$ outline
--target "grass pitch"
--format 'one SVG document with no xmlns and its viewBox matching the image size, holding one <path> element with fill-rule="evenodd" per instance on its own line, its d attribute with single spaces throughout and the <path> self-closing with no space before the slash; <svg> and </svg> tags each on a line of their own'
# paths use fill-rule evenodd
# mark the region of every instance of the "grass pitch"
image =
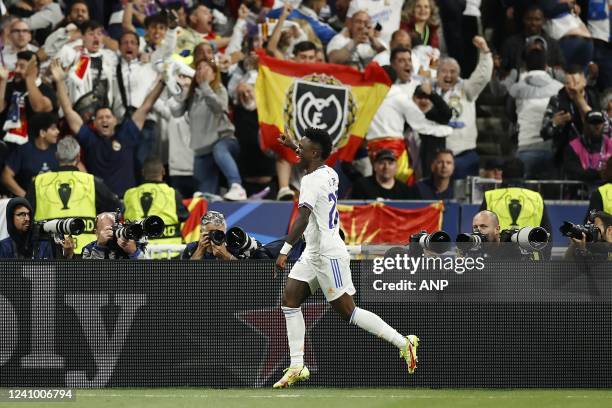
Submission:
<svg viewBox="0 0 612 408">
<path fill-rule="evenodd" d="M 76 402 L 28 402 L 23 405 L 4 400 L 0 403 L 0 407 L 9 406 L 67 408 L 85 407 L 89 408 L 106 407 L 120 408 L 183 407 L 216 407 L 231 408 L 236 407 L 271 408 L 275 407 L 292 408 L 319 408 L 336 407 L 357 408 L 408 407 L 412 408 L 423 407 L 431 408 L 444 407 L 460 408 L 465 407 L 523 408 L 527 407 L 548 408 L 559 407 L 568 408 L 579 407 L 592 408 L 612 406 L 612 391 L 600 390 L 445 390 L 393 388 L 387 389 L 373 388 L 343 389 L 296 387 L 288 390 L 250 389 L 165 388 L 153 389 L 76 389 Z"/>
</svg>

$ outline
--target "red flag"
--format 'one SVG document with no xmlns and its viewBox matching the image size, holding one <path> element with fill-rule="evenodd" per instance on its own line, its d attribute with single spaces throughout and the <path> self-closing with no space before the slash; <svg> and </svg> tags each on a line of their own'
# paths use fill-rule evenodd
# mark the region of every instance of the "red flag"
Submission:
<svg viewBox="0 0 612 408">
<path fill-rule="evenodd" d="M 367 205 L 338 205 L 340 216 L 341 225 L 346 237 L 345 240 L 348 245 L 358 245 L 363 243 L 378 244 L 405 244 L 409 242 L 410 235 L 422 231 L 433 232 L 441 229 L 444 205 L 441 201 L 421 208 L 409 209 L 401 209 L 377 202 Z"/>
<path fill-rule="evenodd" d="M 190 213 L 189 217 L 184 223 L 181 232 L 184 242 L 189 242 L 198 241 L 200 236 L 200 224 L 202 216 L 207 213 L 208 201 L 200 197 L 189 199 L 184 199 L 183 203 L 188 209 Z"/>
</svg>

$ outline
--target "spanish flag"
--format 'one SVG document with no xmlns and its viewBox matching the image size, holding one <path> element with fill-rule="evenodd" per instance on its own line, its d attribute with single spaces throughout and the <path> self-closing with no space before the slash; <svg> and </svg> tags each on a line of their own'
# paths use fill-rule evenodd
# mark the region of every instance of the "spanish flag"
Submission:
<svg viewBox="0 0 612 408">
<path fill-rule="evenodd" d="M 331 165 L 337 160 L 351 161 L 362 142 L 374 115 L 390 88 L 391 82 L 385 71 L 376 63 L 369 64 L 363 73 L 347 66 L 331 64 L 303 64 L 272 58 L 259 51 L 259 70 L 256 86 L 256 99 L 260 129 L 260 144 L 263 150 L 271 150 L 292 163 L 297 163 L 296 153 L 279 144 L 277 140 L 281 133 L 285 132 L 296 141 L 300 139 L 304 129 L 310 127 L 322 128 L 330 132 L 334 145 L 334 150 L 327 162 Z"/>
<path fill-rule="evenodd" d="M 184 199 L 183 203 L 187 208 L 190 214 L 187 220 L 183 224 L 181 232 L 184 242 L 188 243 L 191 242 L 198 241 L 200 237 L 200 227 L 201 217 L 207 212 L 208 206 L 207 200 L 201 197 L 196 197 L 189 199 Z"/>
</svg>

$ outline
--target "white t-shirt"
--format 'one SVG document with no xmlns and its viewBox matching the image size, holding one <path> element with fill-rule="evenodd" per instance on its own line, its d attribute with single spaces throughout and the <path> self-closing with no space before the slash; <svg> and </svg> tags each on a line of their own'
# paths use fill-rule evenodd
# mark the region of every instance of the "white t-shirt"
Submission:
<svg viewBox="0 0 612 408">
<path fill-rule="evenodd" d="M 376 54 L 375 51 L 369 43 L 360 43 L 353 52 L 348 62 L 365 66 L 371 61 Z M 346 29 L 345 29 L 333 37 L 328 44 L 326 50 L 328 55 L 332 51 L 344 48 L 351 40 L 346 33 Z"/>
<path fill-rule="evenodd" d="M 312 211 L 304 235 L 306 243 L 305 256 L 324 256 L 335 259 L 349 256 L 346 247 L 339 234 L 340 221 L 337 206 L 337 197 L 339 178 L 336 172 L 331 168 L 324 165 L 302 178 L 301 182 L 299 207 L 305 206 Z"/>
<path fill-rule="evenodd" d="M 351 0 L 347 13 L 347 17 L 351 17 L 358 11 L 364 10 L 367 11 L 374 25 L 378 22 L 382 26 L 381 39 L 387 44 L 389 44 L 393 32 L 399 29 L 400 25 L 401 13 L 404 0 Z"/>
</svg>

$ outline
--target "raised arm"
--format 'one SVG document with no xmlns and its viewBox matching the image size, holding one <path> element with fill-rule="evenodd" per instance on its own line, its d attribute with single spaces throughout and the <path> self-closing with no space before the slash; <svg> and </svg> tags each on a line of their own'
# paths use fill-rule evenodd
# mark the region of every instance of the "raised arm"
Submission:
<svg viewBox="0 0 612 408">
<path fill-rule="evenodd" d="M 73 110 L 68 94 L 65 82 L 66 75 L 58 59 L 51 61 L 50 69 L 51 74 L 56 85 L 58 100 L 70 129 L 76 136 L 83 124 L 83 121 L 79 114 Z"/>
<path fill-rule="evenodd" d="M 36 83 L 38 72 L 36 58 L 33 56 L 28 62 L 25 72 L 25 80 L 29 101 L 34 112 L 51 112 L 53 109 L 53 105 L 50 99 L 42 93 Z"/>
<path fill-rule="evenodd" d="M 141 106 L 134 112 L 132 116 L 132 120 L 137 127 L 141 130 L 143 128 L 146 117 L 156 101 L 162 93 L 165 83 L 158 77 L 156 85 L 146 97 Z"/>
<path fill-rule="evenodd" d="M 124 6 L 122 22 L 122 28 L 124 32 L 134 32 L 136 31 L 135 27 L 132 22 L 134 14 L 133 5 L 131 2 L 127 2 Z"/>
<path fill-rule="evenodd" d="M 283 53 L 278 49 L 278 45 L 281 35 L 284 24 L 288 16 L 292 11 L 292 7 L 290 3 L 286 2 L 283 7 L 280 17 L 276 24 L 266 48 L 267 51 L 276 58 L 281 59 L 285 59 Z"/>
</svg>

